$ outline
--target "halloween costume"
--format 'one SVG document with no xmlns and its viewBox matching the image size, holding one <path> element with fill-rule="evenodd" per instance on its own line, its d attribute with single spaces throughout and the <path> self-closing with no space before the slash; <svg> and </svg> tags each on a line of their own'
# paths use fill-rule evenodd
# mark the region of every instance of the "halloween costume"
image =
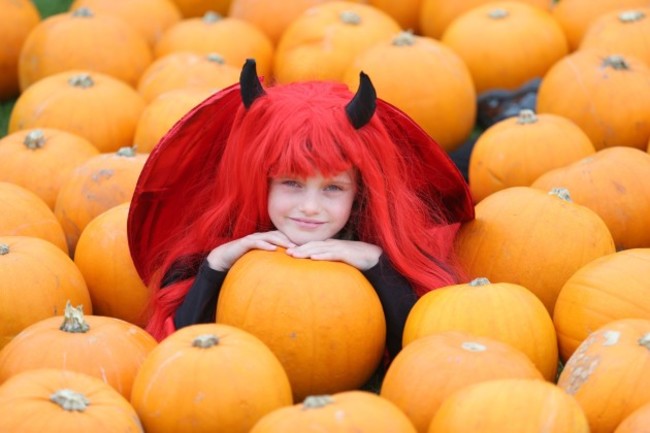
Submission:
<svg viewBox="0 0 650 433">
<path fill-rule="evenodd" d="M 174 329 L 169 324 L 176 320 L 180 326 L 213 317 L 190 312 L 199 305 L 213 307 L 206 285 L 214 287 L 218 275 L 201 265 L 208 251 L 221 244 L 255 232 L 274 230 L 267 213 L 268 178 L 287 173 L 308 176 L 317 171 L 326 176 L 355 167 L 361 181 L 357 202 L 347 228 L 354 239 L 380 246 L 384 253 L 376 270 L 379 280 L 392 272 L 400 283 L 373 284 L 376 290 L 400 298 L 397 316 L 404 316 L 414 301 L 412 296 L 404 305 L 399 286 L 418 296 L 439 286 L 458 282 L 459 271 L 452 259 L 453 238 L 461 222 L 473 218 L 473 206 L 465 180 L 445 152 L 404 113 L 375 96 L 370 79 L 362 73 L 360 88 L 354 96 L 343 84 L 324 82 L 295 83 L 265 88 L 259 83 L 253 62 L 248 61 L 243 69 L 240 84 L 224 89 L 197 106 L 172 128 L 153 151 L 144 167 L 132 199 L 128 222 L 129 245 L 135 265 L 143 280 L 153 287 L 153 314 L 147 330 L 160 339 Z M 385 312 L 394 306 L 387 294 L 383 300 Z M 399 334 L 401 324 L 393 329 L 393 335 Z"/>
</svg>

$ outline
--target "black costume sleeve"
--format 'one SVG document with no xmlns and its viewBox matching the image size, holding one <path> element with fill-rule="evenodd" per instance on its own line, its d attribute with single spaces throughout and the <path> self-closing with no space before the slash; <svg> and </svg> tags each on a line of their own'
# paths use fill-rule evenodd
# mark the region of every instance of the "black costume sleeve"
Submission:
<svg viewBox="0 0 650 433">
<path fill-rule="evenodd" d="M 215 321 L 217 299 L 222 285 L 227 273 L 214 270 L 209 267 L 206 260 L 204 260 L 192 285 L 182 303 L 176 311 L 174 318 L 174 324 L 177 329 L 190 325 L 200 323 L 211 323 Z"/>
</svg>

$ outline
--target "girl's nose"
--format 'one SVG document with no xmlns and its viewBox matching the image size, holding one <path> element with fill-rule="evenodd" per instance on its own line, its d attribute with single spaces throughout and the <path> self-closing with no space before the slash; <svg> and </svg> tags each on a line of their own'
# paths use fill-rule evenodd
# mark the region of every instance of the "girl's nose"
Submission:
<svg viewBox="0 0 650 433">
<path fill-rule="evenodd" d="M 301 212 L 307 215 L 313 215 L 319 212 L 321 207 L 319 198 L 317 194 L 309 192 L 304 195 L 299 207 Z"/>
</svg>

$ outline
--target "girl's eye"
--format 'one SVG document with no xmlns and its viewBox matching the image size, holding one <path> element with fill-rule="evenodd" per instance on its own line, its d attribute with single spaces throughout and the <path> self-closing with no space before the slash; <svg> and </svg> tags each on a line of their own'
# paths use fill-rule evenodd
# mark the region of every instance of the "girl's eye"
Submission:
<svg viewBox="0 0 650 433">
<path fill-rule="evenodd" d="M 293 180 L 284 180 L 280 183 L 283 185 L 289 187 L 295 188 L 300 186 L 300 185 L 297 181 Z"/>
<path fill-rule="evenodd" d="M 325 187 L 325 191 L 333 191 L 331 192 L 337 191 L 341 191 L 344 189 L 338 185 L 331 184 L 333 185 L 328 185 Z"/>
</svg>

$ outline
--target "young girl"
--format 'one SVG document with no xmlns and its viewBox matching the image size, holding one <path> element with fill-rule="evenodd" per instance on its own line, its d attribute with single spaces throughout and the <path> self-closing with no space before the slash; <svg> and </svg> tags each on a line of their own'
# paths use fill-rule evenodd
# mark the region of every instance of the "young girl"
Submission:
<svg viewBox="0 0 650 433">
<path fill-rule="evenodd" d="M 377 98 L 369 78 L 361 72 L 359 89 L 354 96 L 343 84 L 327 82 L 295 83 L 264 88 L 257 77 L 254 60 L 245 63 L 239 84 L 222 90 L 195 108 L 171 129 L 150 156 L 138 182 L 131 206 L 128 224 L 129 242 L 136 269 L 153 290 L 148 330 L 159 340 L 180 327 L 214 320 L 219 290 L 229 268 L 248 250 L 286 248 L 286 253 L 298 258 L 343 261 L 361 270 L 377 292 L 387 318 L 387 349 L 392 358 L 400 349 L 404 321 L 417 297 L 433 289 L 461 281 L 461 273 L 453 258 L 453 240 L 460 223 L 473 218 L 473 207 L 465 180 L 442 149 L 403 112 Z"/>
</svg>

